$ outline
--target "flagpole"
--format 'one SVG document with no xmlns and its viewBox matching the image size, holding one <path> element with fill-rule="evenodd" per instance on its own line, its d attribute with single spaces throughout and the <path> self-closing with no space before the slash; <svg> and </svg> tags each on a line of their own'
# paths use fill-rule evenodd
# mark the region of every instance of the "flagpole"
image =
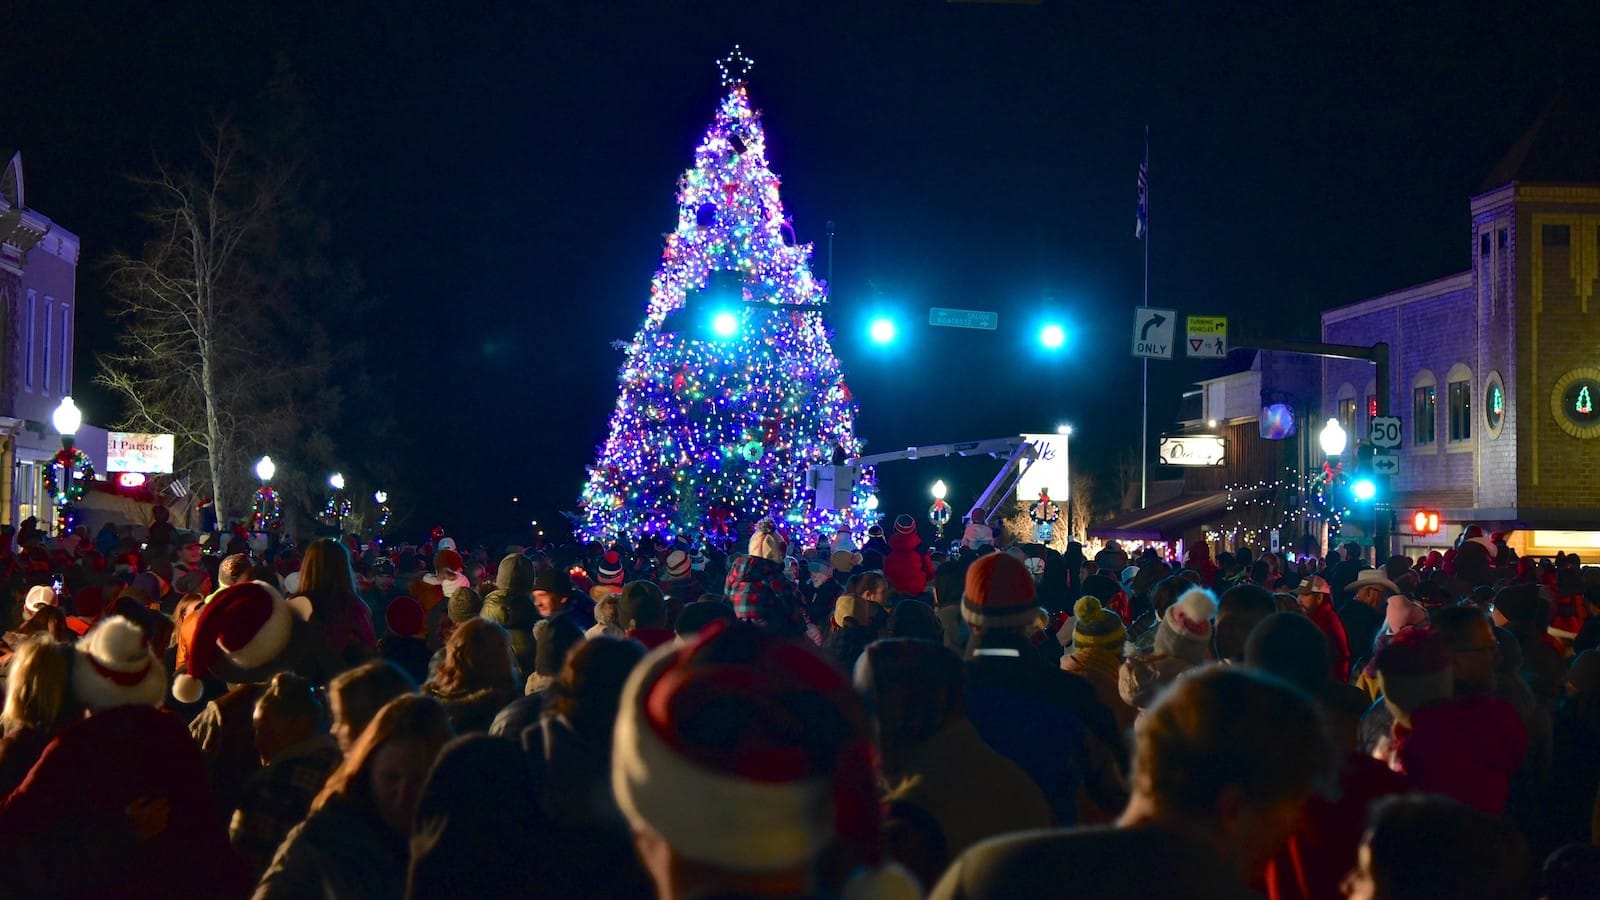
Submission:
<svg viewBox="0 0 1600 900">
<path fill-rule="evenodd" d="M 1140 457 L 1140 499 L 1141 509 L 1147 508 L 1148 476 L 1148 379 L 1149 358 L 1145 356 L 1142 360 L 1142 411 Z M 1150 245 L 1149 230 L 1149 183 L 1148 179 L 1149 143 L 1149 125 L 1145 126 L 1144 166 L 1146 174 L 1145 197 L 1145 222 L 1143 238 L 1144 248 L 1143 303 L 1144 307 L 1149 307 L 1149 251 Z"/>
</svg>

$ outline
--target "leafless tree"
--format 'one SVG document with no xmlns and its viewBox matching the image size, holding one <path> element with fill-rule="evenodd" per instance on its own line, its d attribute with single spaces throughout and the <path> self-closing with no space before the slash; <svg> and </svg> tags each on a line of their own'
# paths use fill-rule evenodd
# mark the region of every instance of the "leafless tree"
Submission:
<svg viewBox="0 0 1600 900">
<path fill-rule="evenodd" d="M 248 158 L 239 134 L 223 121 L 204 137 L 201 165 L 186 172 L 158 160 L 153 175 L 133 179 L 149 194 L 149 206 L 140 214 L 152 232 L 138 254 L 114 253 L 108 261 L 108 288 L 119 325 L 119 351 L 102 355 L 96 382 L 118 394 L 126 406 L 122 427 L 176 434 L 179 456 L 202 488 L 208 487 L 220 512 L 240 508 L 249 449 L 269 445 L 268 435 L 292 411 L 289 394 L 297 375 L 272 348 L 269 313 L 280 298 L 269 264 L 276 215 L 290 176 Z"/>
<path fill-rule="evenodd" d="M 1071 489 L 1069 495 L 1069 503 L 1071 507 L 1071 532 L 1069 539 L 1084 541 L 1094 510 L 1094 493 L 1097 485 L 1092 474 L 1075 469 L 1069 474 Z"/>
</svg>

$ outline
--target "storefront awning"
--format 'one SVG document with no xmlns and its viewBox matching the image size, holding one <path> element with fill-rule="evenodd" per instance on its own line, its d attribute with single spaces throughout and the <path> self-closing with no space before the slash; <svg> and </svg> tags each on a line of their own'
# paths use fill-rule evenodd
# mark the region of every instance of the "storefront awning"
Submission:
<svg viewBox="0 0 1600 900">
<path fill-rule="evenodd" d="M 1215 519 L 1234 503 L 1257 498 L 1265 493 L 1265 489 L 1241 491 L 1220 491 L 1182 495 L 1142 509 L 1125 512 L 1089 528 L 1087 535 L 1103 539 L 1159 541 L 1179 540 L 1188 532 Z"/>
</svg>

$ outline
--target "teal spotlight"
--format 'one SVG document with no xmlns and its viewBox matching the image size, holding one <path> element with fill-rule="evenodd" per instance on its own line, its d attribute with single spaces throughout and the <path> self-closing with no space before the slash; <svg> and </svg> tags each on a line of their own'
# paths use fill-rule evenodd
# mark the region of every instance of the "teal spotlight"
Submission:
<svg viewBox="0 0 1600 900">
<path fill-rule="evenodd" d="M 716 314 L 712 321 L 712 330 L 715 335 L 722 338 L 732 337 L 737 333 L 739 325 L 737 316 L 733 313 L 724 311 Z"/>
<path fill-rule="evenodd" d="M 1369 478 L 1361 478 L 1352 483 L 1352 494 L 1357 501 L 1365 502 L 1372 500 L 1375 496 L 1377 491 L 1375 483 Z"/>
<path fill-rule="evenodd" d="M 1050 350 L 1056 350 L 1063 346 L 1066 337 L 1064 329 L 1060 325 L 1052 323 L 1044 326 L 1039 333 L 1039 339 L 1042 346 Z"/>
<path fill-rule="evenodd" d="M 894 321 L 885 317 L 877 317 L 871 323 L 869 329 L 869 336 L 873 343 L 879 345 L 886 345 L 891 343 L 896 339 L 897 331 Z"/>
</svg>

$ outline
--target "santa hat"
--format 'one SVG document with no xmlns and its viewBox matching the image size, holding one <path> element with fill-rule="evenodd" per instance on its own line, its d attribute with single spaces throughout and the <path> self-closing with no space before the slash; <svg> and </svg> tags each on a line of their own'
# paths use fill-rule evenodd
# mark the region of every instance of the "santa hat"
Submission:
<svg viewBox="0 0 1600 900">
<path fill-rule="evenodd" d="M 1035 586 L 1033 578 L 1021 561 L 1009 554 L 993 553 L 980 558 L 968 568 L 962 602 L 962 618 L 974 627 L 994 629 L 1023 629 L 1035 620 L 1039 609 L 1034 602 Z"/>
<path fill-rule="evenodd" d="M 666 555 L 665 562 L 666 575 L 670 579 L 681 579 L 688 576 L 691 570 L 691 564 L 689 555 L 684 549 L 674 549 Z"/>
<path fill-rule="evenodd" d="M 54 589 L 47 585 L 37 585 L 29 589 L 25 597 L 24 607 L 27 614 L 31 614 L 46 606 L 59 606 L 59 598 Z"/>
<path fill-rule="evenodd" d="M 172 695 L 182 703 L 197 703 L 203 692 L 202 677 L 216 669 L 218 674 L 230 681 L 247 682 L 261 681 L 285 667 L 297 616 L 307 619 L 309 600 L 298 596 L 299 608 L 295 608 L 270 586 L 257 582 L 241 582 L 216 592 L 198 614 L 186 655 L 187 670 L 176 677 Z"/>
<path fill-rule="evenodd" d="M 77 699 L 93 713 L 121 706 L 159 706 L 164 699 L 167 673 L 150 648 L 148 637 L 138 625 L 122 616 L 113 616 L 100 621 L 77 642 L 72 674 L 72 686 Z"/>
<path fill-rule="evenodd" d="M 897 534 L 915 534 L 917 530 L 916 522 L 909 514 L 899 514 L 894 521 L 894 527 Z"/>
<path fill-rule="evenodd" d="M 1388 597 L 1385 618 L 1388 633 L 1397 634 L 1406 628 L 1424 626 L 1428 621 L 1426 609 L 1405 595 L 1396 594 Z"/>
<path fill-rule="evenodd" d="M 601 584 L 614 585 L 621 585 L 623 581 L 623 566 L 620 554 L 615 550 L 610 550 L 605 553 L 598 567 L 597 574 L 597 579 Z"/>
<path fill-rule="evenodd" d="M 1212 621 L 1218 611 L 1218 602 L 1211 590 L 1194 586 L 1183 593 L 1167 610 L 1158 626 L 1154 644 L 1155 653 L 1169 655 L 1201 663 L 1211 658 L 1210 643 L 1213 628 Z"/>
<path fill-rule="evenodd" d="M 864 709 L 848 681 L 817 653 L 746 624 L 715 622 L 682 647 L 660 646 L 635 667 L 624 689 L 613 744 L 612 784 L 619 806 L 635 830 L 658 834 L 680 858 L 724 869 L 760 874 L 807 865 L 834 842 L 855 854 L 847 863 L 860 865 L 845 884 L 844 897 L 912 897 L 918 894 L 910 874 L 885 860 L 874 780 L 870 732 Z"/>
<path fill-rule="evenodd" d="M 776 525 L 771 519 L 763 519 L 758 524 L 749 541 L 748 550 L 749 555 L 764 558 L 779 564 L 783 563 L 786 553 L 787 543 L 777 530 Z"/>
</svg>

